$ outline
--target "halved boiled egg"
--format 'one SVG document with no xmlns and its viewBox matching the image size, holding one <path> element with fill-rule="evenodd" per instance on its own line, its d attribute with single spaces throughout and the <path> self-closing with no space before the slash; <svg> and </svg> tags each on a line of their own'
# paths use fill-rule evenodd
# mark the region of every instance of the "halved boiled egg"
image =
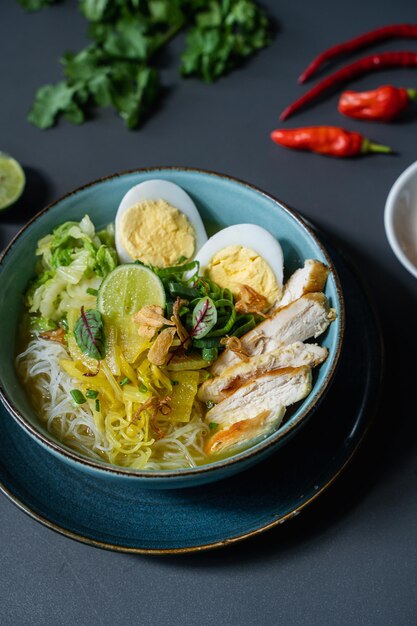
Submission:
<svg viewBox="0 0 417 626">
<path fill-rule="evenodd" d="M 269 304 L 273 305 L 281 296 L 283 281 L 283 253 L 280 244 L 268 231 L 261 227 L 253 224 L 238 224 L 224 229 L 213 235 L 198 252 L 195 258 L 200 262 L 200 272 L 222 287 L 230 289 L 234 296 L 238 296 L 242 285 L 247 285 L 267 299 Z"/>
<path fill-rule="evenodd" d="M 116 248 L 121 262 L 130 262 L 137 260 L 159 267 L 165 267 L 176 265 L 180 259 L 191 259 L 207 240 L 207 235 L 202 220 L 194 203 L 188 194 L 176 184 L 165 180 L 153 179 L 134 186 L 124 196 L 117 211 L 115 223 L 115 238 Z"/>
</svg>

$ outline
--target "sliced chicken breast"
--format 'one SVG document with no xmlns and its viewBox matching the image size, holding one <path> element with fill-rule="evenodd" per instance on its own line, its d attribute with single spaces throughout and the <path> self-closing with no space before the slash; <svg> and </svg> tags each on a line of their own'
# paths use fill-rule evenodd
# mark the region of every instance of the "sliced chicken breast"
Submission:
<svg viewBox="0 0 417 626">
<path fill-rule="evenodd" d="M 330 271 L 328 267 L 319 261 L 311 259 L 307 259 L 304 264 L 304 267 L 295 271 L 284 286 L 283 295 L 277 306 L 281 308 L 298 299 L 308 293 L 323 291 Z"/>
<path fill-rule="evenodd" d="M 262 374 L 247 382 L 226 398 L 207 412 L 205 420 L 209 423 L 230 425 L 237 422 L 255 417 L 265 410 L 270 411 L 279 406 L 288 406 L 304 398 L 310 393 L 312 386 L 311 368 L 304 366 L 297 368 L 288 368 Z"/>
<path fill-rule="evenodd" d="M 285 413 L 285 407 L 277 407 L 270 410 L 264 410 L 259 413 L 255 417 L 239 421 L 218 431 L 207 440 L 205 447 L 206 454 L 217 454 L 225 450 L 233 447 L 242 446 L 252 440 L 265 434 L 265 436 L 280 425 Z"/>
<path fill-rule="evenodd" d="M 252 357 L 247 362 L 241 361 L 225 369 L 221 375 L 208 380 L 200 386 L 198 394 L 199 399 L 204 402 L 210 401 L 216 403 L 220 402 L 248 380 L 266 372 L 284 368 L 306 366 L 313 367 L 317 366 L 327 358 L 328 350 L 316 344 L 305 344 L 301 342 L 296 342 L 288 346 L 284 346 L 270 353 Z"/>
<path fill-rule="evenodd" d="M 335 310 L 330 307 L 326 296 L 322 293 L 309 293 L 277 311 L 270 317 L 242 337 L 241 342 L 242 348 L 249 357 L 269 353 L 284 345 L 288 345 L 298 341 L 304 341 L 312 337 L 317 337 L 326 330 L 328 326 L 336 317 Z M 212 365 L 211 371 L 212 375 L 219 375 L 228 367 L 237 363 L 241 360 L 236 354 L 227 348 Z"/>
</svg>

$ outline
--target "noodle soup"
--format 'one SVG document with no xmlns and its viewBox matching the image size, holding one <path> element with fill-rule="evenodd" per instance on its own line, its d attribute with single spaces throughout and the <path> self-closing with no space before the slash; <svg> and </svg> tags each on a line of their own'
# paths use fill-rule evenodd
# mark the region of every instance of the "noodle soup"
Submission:
<svg viewBox="0 0 417 626">
<path fill-rule="evenodd" d="M 312 370 L 327 358 L 327 348 L 307 341 L 324 333 L 336 316 L 323 292 L 329 272 L 325 264 L 309 259 L 283 284 L 283 256 L 278 241 L 262 228 L 244 224 L 224 229 L 208 240 L 201 220 L 187 204 L 174 206 L 165 201 L 152 204 L 155 228 L 147 228 L 145 199 L 135 203 L 128 193 L 130 200 L 119 206 L 125 218 L 98 232 L 87 215 L 79 222 L 64 222 L 38 242 L 38 264 L 25 296 L 24 344 L 16 360 L 17 371 L 41 421 L 58 440 L 87 457 L 131 469 L 170 470 L 202 465 L 237 453 L 277 430 L 290 413 L 286 410 L 310 394 L 313 384 Z M 175 231 L 171 250 L 168 227 Z M 161 212 L 159 223 L 154 214 L 158 207 Z M 157 244 L 164 231 L 164 247 Z"/>
</svg>

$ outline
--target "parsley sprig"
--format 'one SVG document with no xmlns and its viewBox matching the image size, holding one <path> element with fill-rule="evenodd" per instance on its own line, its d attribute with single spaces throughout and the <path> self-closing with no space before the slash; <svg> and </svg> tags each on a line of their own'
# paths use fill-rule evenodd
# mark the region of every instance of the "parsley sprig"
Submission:
<svg viewBox="0 0 417 626">
<path fill-rule="evenodd" d="M 80 11 L 89 22 L 90 45 L 78 53 L 68 52 L 61 57 L 65 80 L 39 88 L 28 117 L 29 121 L 41 129 L 51 128 L 61 116 L 75 124 L 82 124 L 95 107 L 113 107 L 131 130 L 138 127 L 150 113 L 161 94 L 159 74 L 155 66 L 155 54 L 169 42 L 180 30 L 187 28 L 186 47 L 181 58 L 181 75 L 196 77 L 210 83 L 238 66 L 241 62 L 269 44 L 271 38 L 268 19 L 264 11 L 251 0 L 79 0 Z M 57 0 L 17 0 L 26 10 L 36 10 L 52 4 Z"/>
</svg>

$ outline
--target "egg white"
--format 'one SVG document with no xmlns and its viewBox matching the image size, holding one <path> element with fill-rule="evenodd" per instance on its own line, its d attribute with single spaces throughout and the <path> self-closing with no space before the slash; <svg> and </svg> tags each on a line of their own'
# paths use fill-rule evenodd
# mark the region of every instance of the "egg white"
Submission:
<svg viewBox="0 0 417 626">
<path fill-rule="evenodd" d="M 230 246 L 241 246 L 255 251 L 260 257 L 264 259 L 271 269 L 275 277 L 280 288 L 282 288 L 283 282 L 283 269 L 284 265 L 282 248 L 276 238 L 265 229 L 257 225 L 251 224 L 238 224 L 223 229 L 211 237 L 199 251 L 195 257 L 200 263 L 200 270 L 202 274 L 213 257 L 221 250 Z"/>
<path fill-rule="evenodd" d="M 180 187 L 174 183 L 160 179 L 152 179 L 136 185 L 129 190 L 122 199 L 117 212 L 115 222 L 115 242 L 117 251 L 121 262 L 126 263 L 134 260 L 128 253 L 123 244 L 120 237 L 120 221 L 124 212 L 134 205 L 145 200 L 157 200 L 162 199 L 172 206 L 176 208 L 187 217 L 194 229 L 196 241 L 195 246 L 196 251 L 200 250 L 207 241 L 207 235 L 202 220 L 196 207 L 190 196 Z"/>
</svg>

